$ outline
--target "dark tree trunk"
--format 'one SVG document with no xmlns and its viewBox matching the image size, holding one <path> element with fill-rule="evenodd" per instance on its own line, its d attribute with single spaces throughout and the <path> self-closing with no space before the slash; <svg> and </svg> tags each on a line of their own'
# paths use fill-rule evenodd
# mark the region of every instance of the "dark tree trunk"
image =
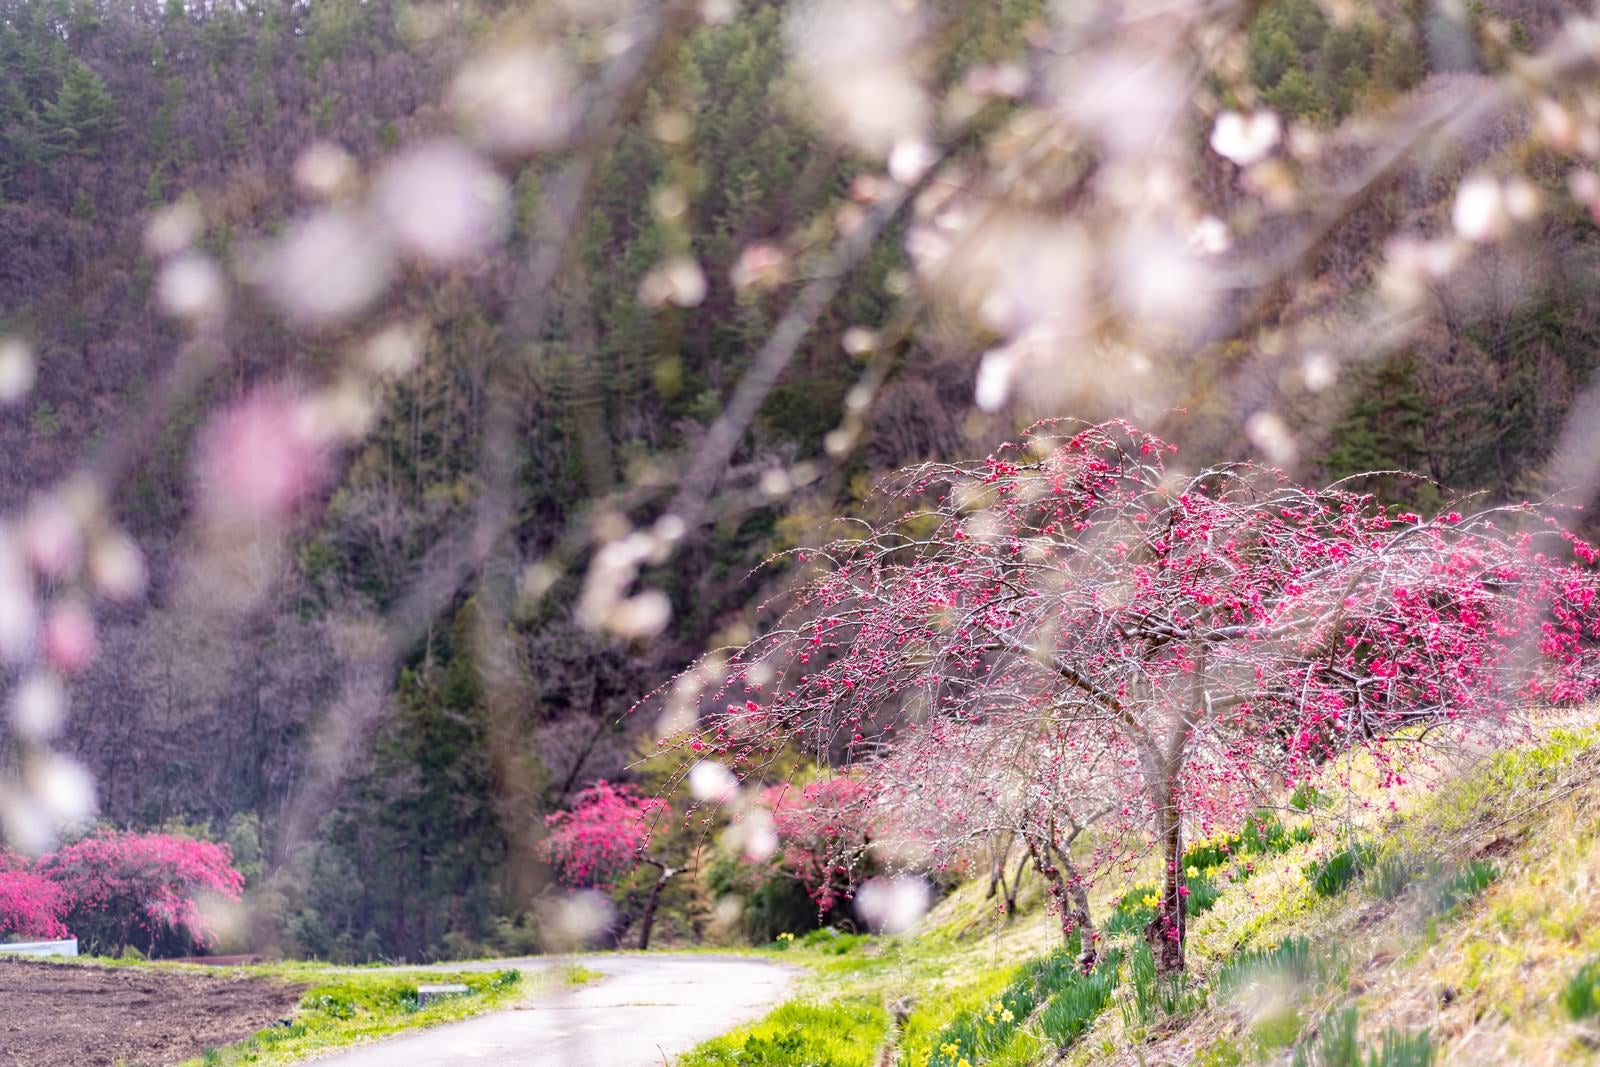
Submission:
<svg viewBox="0 0 1600 1067">
<path fill-rule="evenodd" d="M 661 873 L 652 887 L 646 900 L 640 922 L 640 932 L 639 947 L 641 951 L 648 949 L 656 910 L 662 892 L 671 878 L 680 873 L 681 868 L 672 868 L 654 861 L 646 860 L 660 867 Z"/>
<path fill-rule="evenodd" d="M 1005 901 L 1006 911 L 1008 922 L 1015 917 L 1017 909 L 1017 900 L 1020 889 L 1020 884 L 1026 865 L 1031 857 L 1025 851 L 1012 877 L 1010 885 L 1005 894 Z"/>
<path fill-rule="evenodd" d="M 1036 868 L 1046 880 L 1049 893 L 1059 912 L 1064 942 L 1069 942 L 1075 931 L 1080 935 L 1079 967 L 1086 973 L 1094 968 L 1097 957 L 1096 932 L 1092 922 L 1088 896 L 1083 878 L 1064 850 L 1059 849 L 1052 841 L 1037 841 L 1030 836 L 1027 843 Z"/>
<path fill-rule="evenodd" d="M 1170 798 L 1158 814 L 1158 826 L 1165 868 L 1159 910 L 1145 930 L 1145 936 L 1151 946 L 1158 972 L 1164 974 L 1179 972 L 1185 968 L 1186 910 L 1186 889 L 1184 885 L 1182 823 L 1176 805 Z"/>
</svg>

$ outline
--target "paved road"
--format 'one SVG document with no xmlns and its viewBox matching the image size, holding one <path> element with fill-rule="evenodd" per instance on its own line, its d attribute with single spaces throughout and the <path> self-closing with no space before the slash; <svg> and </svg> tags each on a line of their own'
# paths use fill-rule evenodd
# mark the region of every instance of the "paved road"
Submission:
<svg viewBox="0 0 1600 1067">
<path fill-rule="evenodd" d="M 797 973 L 792 968 L 745 957 L 662 955 L 583 957 L 582 966 L 606 975 L 583 986 L 533 998 L 519 1007 L 395 1037 L 314 1062 L 321 1067 L 584 1067 L 661 1067 L 700 1042 L 757 1017 L 785 996 Z M 549 957 L 447 965 L 450 970 L 489 970 L 515 966 L 526 972 L 571 962 Z"/>
</svg>

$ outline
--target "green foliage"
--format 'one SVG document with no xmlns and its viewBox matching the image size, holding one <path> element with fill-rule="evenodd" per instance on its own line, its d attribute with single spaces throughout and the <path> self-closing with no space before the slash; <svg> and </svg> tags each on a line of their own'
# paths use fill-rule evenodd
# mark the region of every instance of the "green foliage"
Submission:
<svg viewBox="0 0 1600 1067">
<path fill-rule="evenodd" d="M 1212 987 L 1219 996 L 1227 999 L 1261 979 L 1288 981 L 1297 985 L 1310 982 L 1319 976 L 1323 968 L 1322 960 L 1313 955 L 1309 940 L 1303 937 L 1289 937 L 1270 949 L 1251 950 L 1236 954 L 1227 960 L 1212 979 Z"/>
<path fill-rule="evenodd" d="M 1409 1033 L 1392 1028 L 1387 1029 L 1376 1044 L 1364 1050 L 1358 1038 L 1359 1010 L 1354 1005 L 1328 1012 L 1317 1024 L 1314 1036 L 1296 1048 L 1293 1067 L 1431 1067 L 1437 1054 L 1428 1031 Z"/>
<path fill-rule="evenodd" d="M 1560 993 L 1560 1002 L 1567 1015 L 1575 1021 L 1584 1021 L 1600 1015 L 1600 956 L 1583 964 L 1564 984 Z"/>
<path fill-rule="evenodd" d="M 1372 865 L 1364 887 L 1368 894 L 1383 901 L 1392 901 L 1398 898 L 1412 882 L 1415 875 L 1414 867 L 1408 859 L 1401 855 L 1385 854 Z"/>
<path fill-rule="evenodd" d="M 843 933 L 836 928 L 829 926 L 812 931 L 797 940 L 801 946 L 814 949 L 823 954 L 836 956 L 845 955 L 871 939 L 868 935 Z"/>
<path fill-rule="evenodd" d="M 1104 932 L 1113 935 L 1142 931 L 1154 919 L 1159 906 L 1160 886 L 1153 883 L 1146 883 L 1134 887 L 1124 893 L 1114 907 L 1112 915 L 1104 922 Z M 1185 915 L 1191 918 L 1202 914 L 1211 908 L 1221 896 L 1224 887 L 1209 878 L 1197 875 L 1186 878 L 1184 884 L 1189 891 L 1185 901 Z"/>
<path fill-rule="evenodd" d="M 927 1063 L 927 1067 L 957 1067 L 962 1061 L 979 1062 L 1004 1048 L 1011 1040 L 1015 1032 L 1033 1012 L 1042 997 L 1041 973 L 1047 971 L 1060 982 L 1060 965 L 1066 956 L 1060 955 L 1025 968 L 992 1000 L 974 1009 L 963 1012 L 939 1033 Z"/>
<path fill-rule="evenodd" d="M 1317 1023 L 1313 1037 L 1296 1048 L 1293 1067 L 1360 1067 L 1358 1034 L 1359 1012 L 1355 1006 L 1328 1012 Z"/>
<path fill-rule="evenodd" d="M 937 1054 L 939 1044 L 949 1042 L 944 1032 L 960 1019 L 976 1015 L 1014 985 L 1026 971 L 1017 967 L 1007 966 L 965 975 L 966 981 L 959 987 L 940 990 L 937 994 L 923 997 L 902 1025 L 898 1044 L 903 1058 L 910 1063 L 923 1064 Z"/>
<path fill-rule="evenodd" d="M 677 1061 L 680 1067 L 720 1067 L 724 1065 L 743 1067 L 871 1067 L 889 1026 L 889 1016 L 882 1007 L 861 998 L 846 998 L 823 1003 L 796 1000 L 783 1004 L 760 1021 L 703 1044 Z"/>
<path fill-rule="evenodd" d="M 1372 865 L 1376 858 L 1376 850 L 1370 842 L 1358 841 L 1325 858 L 1311 863 L 1305 870 L 1318 896 L 1331 897 L 1342 893 L 1352 882 Z"/>
<path fill-rule="evenodd" d="M 1124 1022 L 1130 1030 L 1138 1028 L 1147 1029 L 1154 1024 L 1168 1019 L 1190 1015 L 1204 1007 L 1208 996 L 1205 988 L 1195 984 L 1187 972 L 1182 971 L 1165 974 L 1158 974 L 1153 953 L 1147 941 L 1140 939 L 1135 944 L 1129 958 L 1129 983 L 1132 995 L 1122 1002 Z"/>
<path fill-rule="evenodd" d="M 1275 0 L 1261 9 L 1248 30 L 1246 59 L 1248 74 L 1267 105 L 1288 115 L 1313 120 L 1341 119 L 1352 111 L 1361 92 L 1372 78 L 1375 61 L 1374 44 L 1368 29 L 1358 22 L 1334 27 L 1314 0 Z"/>
<path fill-rule="evenodd" d="M 1110 950 L 1091 973 L 1086 976 L 1073 967 L 1066 971 L 1057 982 L 1043 985 L 1054 993 L 1038 1017 L 1039 1027 L 1043 1034 L 1060 1048 L 1066 1049 L 1083 1034 L 1109 1002 L 1118 980 L 1121 960 L 1121 951 Z"/>
<path fill-rule="evenodd" d="M 1498 866 L 1492 862 L 1473 860 L 1454 873 L 1434 890 L 1432 904 L 1435 912 L 1446 913 L 1480 894 L 1499 877 L 1500 871 Z"/>
<path fill-rule="evenodd" d="M 107 140 L 122 127 L 122 122 L 116 102 L 98 73 L 81 60 L 71 61 L 55 100 L 45 107 L 45 115 L 51 127 L 47 137 L 56 151 L 88 157 L 98 156 Z"/>
</svg>

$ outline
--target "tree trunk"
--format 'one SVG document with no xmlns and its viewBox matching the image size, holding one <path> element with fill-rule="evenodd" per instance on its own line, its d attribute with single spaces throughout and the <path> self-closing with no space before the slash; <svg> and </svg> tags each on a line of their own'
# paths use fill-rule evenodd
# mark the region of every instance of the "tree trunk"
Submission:
<svg viewBox="0 0 1600 1067">
<path fill-rule="evenodd" d="M 1182 824 L 1176 805 L 1169 794 L 1165 805 L 1158 813 L 1158 828 L 1165 867 L 1160 903 L 1157 913 L 1145 930 L 1145 936 L 1151 946 L 1158 972 L 1164 974 L 1179 972 L 1185 968 L 1184 952 L 1186 933 L 1186 904 L 1187 890 L 1184 886 Z"/>
<path fill-rule="evenodd" d="M 1097 958 L 1096 932 L 1092 922 L 1088 896 L 1082 876 L 1065 852 L 1055 847 L 1053 842 L 1036 843 L 1031 837 L 1027 843 L 1036 867 L 1048 883 L 1048 890 L 1059 911 L 1064 942 L 1069 942 L 1075 931 L 1080 935 L 1079 965 L 1086 973 L 1093 968 Z"/>
<path fill-rule="evenodd" d="M 1010 886 L 1005 895 L 1006 914 L 1009 921 L 1015 917 L 1021 879 L 1030 856 L 1025 851 L 1012 878 Z"/>
<path fill-rule="evenodd" d="M 656 909 L 662 892 L 669 880 L 678 873 L 679 869 L 661 865 L 661 873 L 648 895 L 641 918 L 639 950 L 648 950 Z"/>
</svg>

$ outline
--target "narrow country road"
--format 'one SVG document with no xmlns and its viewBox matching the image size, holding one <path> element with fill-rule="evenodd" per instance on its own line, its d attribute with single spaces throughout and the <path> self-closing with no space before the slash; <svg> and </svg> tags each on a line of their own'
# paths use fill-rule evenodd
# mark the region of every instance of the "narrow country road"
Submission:
<svg viewBox="0 0 1600 1067">
<path fill-rule="evenodd" d="M 321 1067 L 446 1067 L 452 1065 L 511 1067 L 662 1067 L 700 1042 L 757 1017 L 785 996 L 797 973 L 792 968 L 751 958 L 668 954 L 656 955 L 585 957 L 576 962 L 606 975 L 582 986 L 536 997 L 514 1008 L 395 1037 L 315 1061 Z M 575 962 L 565 958 L 531 958 L 448 965 L 451 970 L 492 970 L 514 966 L 526 972 Z"/>
</svg>

